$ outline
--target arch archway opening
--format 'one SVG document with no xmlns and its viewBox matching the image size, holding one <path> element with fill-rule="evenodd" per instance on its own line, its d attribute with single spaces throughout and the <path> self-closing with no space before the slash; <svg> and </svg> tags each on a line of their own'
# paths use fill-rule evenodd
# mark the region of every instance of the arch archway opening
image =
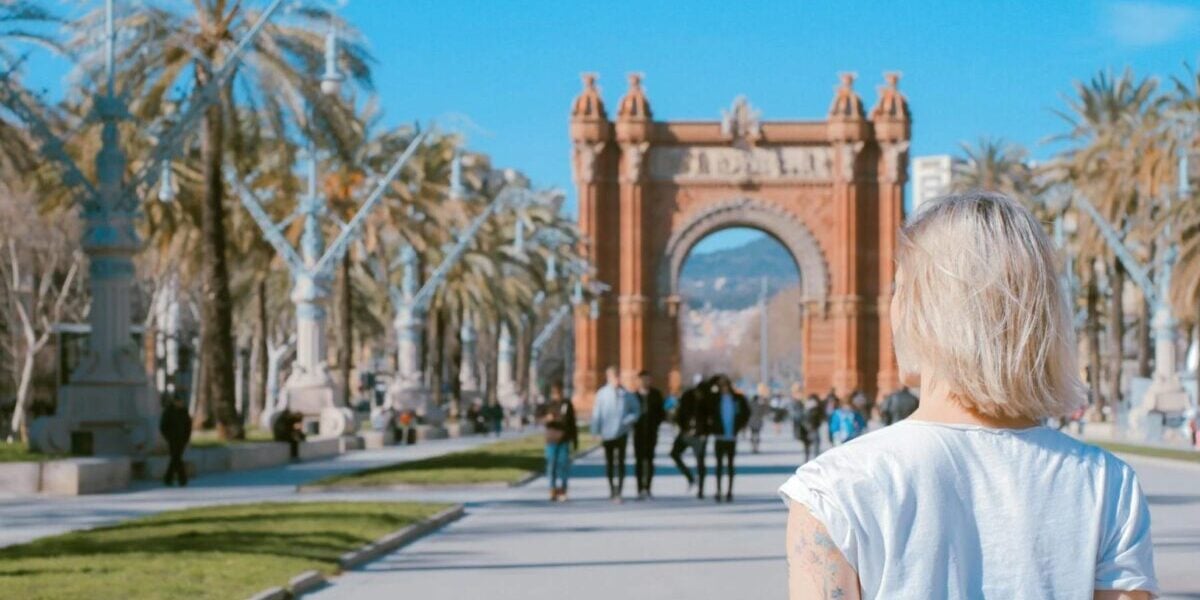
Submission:
<svg viewBox="0 0 1200 600">
<path fill-rule="evenodd" d="M 732 225 L 708 231 L 686 250 L 675 280 L 680 303 L 679 326 L 683 383 L 689 386 L 698 375 L 728 374 L 745 393 L 754 393 L 760 383 L 766 383 L 773 393 L 784 393 L 794 383 L 802 383 L 802 360 L 801 311 L 803 274 L 795 256 L 784 243 L 762 228 Z"/>
</svg>

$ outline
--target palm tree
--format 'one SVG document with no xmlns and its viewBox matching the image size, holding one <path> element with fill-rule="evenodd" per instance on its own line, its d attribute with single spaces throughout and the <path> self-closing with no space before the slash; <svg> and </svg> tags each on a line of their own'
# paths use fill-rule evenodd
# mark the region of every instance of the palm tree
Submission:
<svg viewBox="0 0 1200 600">
<path fill-rule="evenodd" d="M 960 144 L 965 163 L 956 169 L 953 186 L 955 191 L 963 191 L 975 189 L 1002 193 L 1026 203 L 1030 202 L 1035 186 L 1027 150 L 1019 145 L 1000 138 L 982 137 L 973 146 L 966 143 Z"/>
<path fill-rule="evenodd" d="M 1180 200 L 1173 205 L 1173 210 L 1165 217 L 1176 223 L 1180 242 L 1180 257 L 1173 275 L 1172 304 L 1176 314 L 1183 315 L 1191 314 L 1190 327 L 1195 330 L 1195 341 L 1200 345 L 1200 203 L 1196 202 L 1199 190 L 1193 185 L 1189 185 L 1190 198 Z M 1200 151 L 1195 140 L 1200 133 L 1197 128 L 1200 124 L 1200 71 L 1188 65 L 1185 76 L 1173 78 L 1173 86 L 1169 93 L 1168 110 L 1172 118 L 1186 126 L 1172 132 L 1186 137 L 1176 140 L 1177 148 L 1181 147 L 1189 153 L 1189 178 L 1194 181 L 1200 172 L 1200 165 L 1196 159 L 1200 157 Z"/>
<path fill-rule="evenodd" d="M 241 152 L 239 116 L 265 117 L 278 128 L 298 127 L 319 139 L 320 145 L 346 152 L 339 134 L 354 115 L 345 105 L 322 95 L 316 78 L 322 61 L 325 29 L 334 25 L 346 40 L 338 57 L 342 67 L 361 87 L 370 88 L 369 59 L 354 30 L 317 3 L 304 1 L 283 20 L 269 23 L 255 40 L 220 93 L 220 101 L 209 106 L 204 115 L 198 164 L 204 192 L 199 211 L 203 268 L 202 301 L 201 379 L 215 410 L 220 433 L 225 438 L 241 435 L 234 402 L 233 304 L 230 291 L 224 184 L 225 154 Z M 130 39 L 118 56 L 119 87 L 132 99 L 130 111 L 139 122 L 153 122 L 163 116 L 163 98 L 175 88 L 204 86 L 244 32 L 260 15 L 241 0 L 194 0 L 192 13 L 178 12 L 151 4 L 120 18 L 118 26 Z M 92 44 L 102 15 L 97 10 L 77 22 L 71 46 L 81 51 L 83 73 L 98 76 L 103 60 Z M 249 106 L 253 109 L 241 114 L 238 106 Z"/>
<path fill-rule="evenodd" d="M 0 85 L 20 96 L 26 105 L 38 108 L 40 101 L 21 87 L 20 80 L 21 54 L 17 51 L 20 44 L 34 45 L 59 53 L 62 49 L 52 35 L 39 31 L 49 26 L 61 23 L 60 19 L 44 8 L 26 0 L 0 0 Z M 37 164 L 36 153 L 25 127 L 4 121 L 4 114 L 0 111 L 0 174 L 10 174 L 28 171 Z"/>
<path fill-rule="evenodd" d="M 1103 71 L 1086 83 L 1076 82 L 1074 97 L 1067 99 L 1068 109 L 1057 113 L 1070 125 L 1067 132 L 1053 139 L 1068 143 L 1068 148 L 1056 159 L 1053 171 L 1061 181 L 1087 197 L 1114 228 L 1123 232 L 1126 244 L 1147 243 L 1154 238 L 1156 228 L 1149 212 L 1160 190 L 1163 155 L 1157 145 L 1158 109 L 1161 103 L 1157 94 L 1157 83 L 1152 79 L 1138 79 L 1127 69 L 1118 76 Z M 1099 387 L 1098 309 L 1095 261 L 1100 260 L 1110 275 L 1112 299 L 1110 314 L 1113 345 L 1110 370 L 1113 400 L 1120 401 L 1120 376 L 1123 362 L 1124 308 L 1121 301 L 1124 271 L 1094 225 L 1080 217 L 1080 233 L 1075 247 L 1080 275 L 1088 291 L 1087 312 L 1089 355 L 1093 357 L 1089 380 L 1099 416 L 1104 419 L 1104 400 Z"/>
</svg>

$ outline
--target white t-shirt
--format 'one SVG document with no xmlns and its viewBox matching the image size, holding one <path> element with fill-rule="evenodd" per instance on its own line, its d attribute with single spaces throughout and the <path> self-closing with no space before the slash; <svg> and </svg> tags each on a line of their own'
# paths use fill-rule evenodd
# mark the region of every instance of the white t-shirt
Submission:
<svg viewBox="0 0 1200 600">
<path fill-rule="evenodd" d="M 863 436 L 823 454 L 799 468 L 780 489 L 782 497 L 802 503 L 823 524 L 860 579 L 864 598 L 903 598 L 1090 599 L 1094 589 L 1159 591 L 1154 572 L 1149 510 L 1133 469 L 1111 454 L 1046 427 L 1013 430 L 906 420 Z"/>
</svg>

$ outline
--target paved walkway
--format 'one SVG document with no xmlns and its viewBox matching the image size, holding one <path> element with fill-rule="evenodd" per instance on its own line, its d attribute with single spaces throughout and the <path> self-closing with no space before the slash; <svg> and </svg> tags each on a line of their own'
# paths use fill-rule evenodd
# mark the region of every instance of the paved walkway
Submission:
<svg viewBox="0 0 1200 600">
<path fill-rule="evenodd" d="M 265 469 L 202 475 L 191 480 L 187 488 L 165 487 L 159 482 L 137 481 L 128 490 L 116 493 L 70 497 L 35 495 L 0 495 L 0 547 L 72 530 L 93 527 L 147 514 L 196 506 L 264 501 L 330 500 L 344 498 L 371 498 L 376 494 L 296 494 L 297 485 L 335 474 L 437 455 L 464 449 L 490 442 L 496 438 L 474 437 L 429 441 L 410 446 L 394 446 L 382 449 L 353 452 L 325 460 L 291 464 Z"/>
<path fill-rule="evenodd" d="M 627 501 L 618 507 L 609 503 L 600 452 L 584 458 L 575 466 L 570 504 L 548 505 L 544 480 L 521 489 L 444 492 L 437 497 L 468 503 L 467 517 L 412 545 L 334 580 L 335 584 L 311 596 L 321 600 L 415 598 L 423 600 L 511 597 L 533 600 L 637 598 L 641 600 L 688 598 L 786 598 L 786 569 L 782 546 L 786 514 L 774 491 L 796 467 L 798 444 L 782 436 L 768 435 L 760 455 L 749 455 L 747 442 L 740 442 L 734 505 L 701 502 L 685 493 L 684 482 L 665 455 L 669 436 L 664 432 L 655 484 L 657 499 L 649 502 Z M 1161 460 L 1125 457 L 1137 470 L 1152 507 L 1157 566 L 1165 598 L 1200 598 L 1200 467 Z M 626 481 L 627 497 L 636 489 L 631 476 Z"/>
<path fill-rule="evenodd" d="M 256 471 L 203 476 L 184 489 L 141 483 L 127 492 L 72 498 L 33 496 L 0 498 L 0 546 L 160 511 L 199 505 L 274 500 L 431 500 L 467 503 L 467 517 L 410 546 L 334 580 L 335 584 L 312 596 L 320 599 L 413 597 L 423 600 L 502 597 L 497 590 L 520 590 L 511 595 L 531 600 L 571 597 L 576 600 L 624 597 L 652 600 L 662 598 L 785 598 L 786 567 L 782 549 L 785 513 L 774 489 L 796 468 L 798 446 L 787 437 L 768 435 L 760 455 L 750 455 L 747 442 L 740 443 L 734 505 L 695 500 L 665 455 L 671 436 L 665 428 L 655 484 L 656 501 L 609 504 L 600 453 L 592 453 L 574 467 L 570 503 L 550 505 L 545 500 L 545 483 L 541 479 L 524 488 L 461 488 L 436 491 L 379 491 L 297 494 L 294 486 L 333 473 L 444 453 L 488 442 L 488 438 L 466 438 L 354 453 L 327 460 Z M 1153 514 L 1157 567 L 1166 598 L 1200 598 L 1200 477 L 1200 466 L 1126 455 L 1139 474 Z M 637 488 L 631 474 L 626 481 L 627 497 Z"/>
</svg>

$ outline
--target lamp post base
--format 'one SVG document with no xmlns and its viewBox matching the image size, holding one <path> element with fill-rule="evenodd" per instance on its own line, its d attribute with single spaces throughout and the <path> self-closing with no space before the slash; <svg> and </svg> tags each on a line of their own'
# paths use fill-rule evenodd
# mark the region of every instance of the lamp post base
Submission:
<svg viewBox="0 0 1200 600">
<path fill-rule="evenodd" d="M 39 452 L 87 455 L 146 455 L 160 444 L 158 429 L 161 408 L 148 384 L 144 383 L 79 383 L 67 384 L 60 391 L 56 415 L 36 419 L 30 424 L 30 445 Z"/>
<path fill-rule="evenodd" d="M 317 421 L 318 425 L 318 434 L 322 437 L 336 437 L 353 433 L 357 430 L 357 421 L 352 410 L 338 404 L 339 390 L 329 377 L 309 377 L 299 374 L 289 378 L 282 392 L 277 406 L 278 410 L 287 409 L 301 414 L 307 422 Z"/>
<path fill-rule="evenodd" d="M 1169 414 L 1182 414 L 1189 407 L 1189 397 L 1177 373 L 1167 375 L 1155 374 L 1140 403 L 1130 411 L 1128 425 L 1133 438 L 1156 442 L 1161 440 L 1163 431 L 1161 420 L 1157 423 L 1150 422 L 1157 417 L 1160 419 Z"/>
</svg>

